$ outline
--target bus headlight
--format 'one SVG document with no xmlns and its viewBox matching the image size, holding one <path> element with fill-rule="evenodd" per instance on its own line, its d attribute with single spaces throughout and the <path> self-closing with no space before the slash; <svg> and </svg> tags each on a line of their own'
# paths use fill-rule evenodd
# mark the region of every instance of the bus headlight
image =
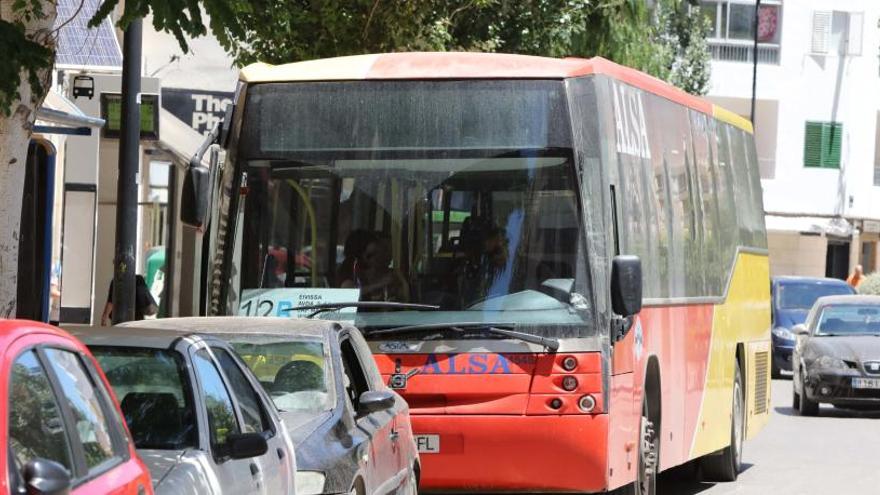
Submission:
<svg viewBox="0 0 880 495">
<path fill-rule="evenodd" d="M 567 371 L 572 371 L 576 368 L 578 363 L 576 358 L 572 356 L 568 356 L 563 359 L 562 364 L 563 369 Z"/>
<path fill-rule="evenodd" d="M 579 399 L 578 404 L 579 408 L 585 413 L 589 413 L 593 411 L 596 405 L 596 402 L 592 395 L 585 395 Z"/>
<path fill-rule="evenodd" d="M 312 471 L 297 471 L 296 473 L 295 486 L 297 495 L 319 495 L 323 493 L 326 478 L 324 472 Z"/>
<path fill-rule="evenodd" d="M 562 383 L 562 388 L 566 391 L 570 392 L 576 390 L 578 383 L 577 379 L 573 376 L 569 375 L 563 378 Z"/>
</svg>

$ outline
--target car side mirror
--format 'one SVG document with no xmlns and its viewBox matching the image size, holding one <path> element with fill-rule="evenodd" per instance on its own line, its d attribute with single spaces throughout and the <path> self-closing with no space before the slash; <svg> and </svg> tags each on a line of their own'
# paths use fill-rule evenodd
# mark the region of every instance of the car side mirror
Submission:
<svg viewBox="0 0 880 495">
<path fill-rule="evenodd" d="M 611 287 L 612 309 L 616 314 L 625 318 L 638 314 L 642 307 L 642 276 L 641 263 L 638 256 L 626 255 L 618 255 L 613 258 L 611 272 Z"/>
<path fill-rule="evenodd" d="M 376 412 L 389 409 L 395 405 L 395 397 L 393 392 L 387 391 L 368 391 L 361 394 L 359 398 L 359 405 L 358 409 L 360 412 L 369 413 Z"/>
<path fill-rule="evenodd" d="M 206 225 L 209 207 L 210 185 L 210 172 L 206 167 L 200 166 L 191 166 L 186 170 L 181 193 L 180 220 L 185 224 L 200 229 Z"/>
<path fill-rule="evenodd" d="M 71 483 L 71 476 L 67 469 L 59 463 L 54 461 L 42 458 L 37 458 L 29 461 L 25 466 L 23 472 L 23 478 L 26 488 L 27 495 L 66 495 L 70 493 Z"/>
<path fill-rule="evenodd" d="M 262 456 L 268 451 L 268 445 L 264 436 L 260 433 L 247 433 L 243 434 L 232 434 L 228 435 L 226 444 L 228 456 L 233 459 L 244 459 Z"/>
<path fill-rule="evenodd" d="M 797 324 L 793 326 L 791 330 L 794 335 L 798 336 L 805 336 L 809 335 L 809 331 L 805 324 Z"/>
</svg>

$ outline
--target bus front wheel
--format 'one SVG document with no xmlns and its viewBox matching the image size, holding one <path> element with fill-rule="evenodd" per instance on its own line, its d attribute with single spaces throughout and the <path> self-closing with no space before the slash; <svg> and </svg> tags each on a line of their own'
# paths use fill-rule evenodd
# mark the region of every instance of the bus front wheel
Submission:
<svg viewBox="0 0 880 495">
<path fill-rule="evenodd" d="M 736 362 L 733 388 L 730 444 L 718 453 L 707 455 L 701 461 L 700 466 L 703 479 L 707 481 L 717 481 L 722 482 L 735 481 L 741 468 L 742 447 L 745 433 L 745 405 L 743 381 L 740 365 L 738 359 Z"/>
</svg>

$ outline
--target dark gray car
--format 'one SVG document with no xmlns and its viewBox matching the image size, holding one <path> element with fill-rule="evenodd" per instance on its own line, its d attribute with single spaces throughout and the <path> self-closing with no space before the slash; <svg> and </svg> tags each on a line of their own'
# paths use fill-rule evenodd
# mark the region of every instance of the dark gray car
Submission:
<svg viewBox="0 0 880 495">
<path fill-rule="evenodd" d="M 793 327 L 798 339 L 793 354 L 793 407 L 803 415 L 811 416 L 818 414 L 820 403 L 828 403 L 838 407 L 857 409 L 880 409 L 880 296 L 853 296 L 830 296 L 819 298 L 809 313 L 805 324 Z"/>
<path fill-rule="evenodd" d="M 352 325 L 322 320 L 236 317 L 166 319 L 150 323 L 150 327 L 182 328 L 220 338 L 230 343 L 255 374 L 276 405 L 295 445 L 298 469 L 296 483 L 297 495 L 355 493 L 361 495 L 384 494 L 413 494 L 418 491 L 419 459 L 410 423 L 408 405 L 400 396 L 385 385 L 369 349 L 360 332 Z"/>
</svg>

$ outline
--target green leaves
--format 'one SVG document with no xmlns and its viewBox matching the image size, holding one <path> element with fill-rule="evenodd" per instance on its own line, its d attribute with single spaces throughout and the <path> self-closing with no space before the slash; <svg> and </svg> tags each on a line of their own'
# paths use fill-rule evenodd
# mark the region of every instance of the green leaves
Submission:
<svg viewBox="0 0 880 495">
<path fill-rule="evenodd" d="M 17 23 L 11 23 L 0 19 L 0 53 L 4 53 L 4 60 L 0 67 L 0 111 L 5 116 L 10 116 L 13 104 L 20 99 L 19 88 L 23 76 L 31 86 L 33 94 L 40 95 L 46 90 L 40 77 L 40 71 L 51 67 L 53 56 L 52 49 L 28 38 L 24 33 L 23 26 Z"/>
<path fill-rule="evenodd" d="M 126 0 L 124 11 L 117 23 L 123 30 L 132 19 L 152 13 L 154 28 L 174 34 L 184 51 L 188 51 L 187 40 L 211 32 L 241 66 L 257 61 L 280 63 L 355 54 L 403 51 L 493 51 L 551 56 L 602 56 L 667 80 L 691 93 L 702 94 L 708 89 L 709 57 L 705 40 L 709 27 L 695 0 L 655 0 L 653 9 L 643 0 Z M 42 0 L 12 0 L 16 21 L 0 21 L 0 53 L 10 54 L 0 68 L 0 110 L 7 111 L 16 97 L 22 70 L 30 82 L 39 84 L 38 70 L 52 66 L 52 47 L 24 36 L 24 22 L 44 15 Z M 88 25 L 96 26 L 113 12 L 120 0 L 104 0 Z"/>
</svg>

